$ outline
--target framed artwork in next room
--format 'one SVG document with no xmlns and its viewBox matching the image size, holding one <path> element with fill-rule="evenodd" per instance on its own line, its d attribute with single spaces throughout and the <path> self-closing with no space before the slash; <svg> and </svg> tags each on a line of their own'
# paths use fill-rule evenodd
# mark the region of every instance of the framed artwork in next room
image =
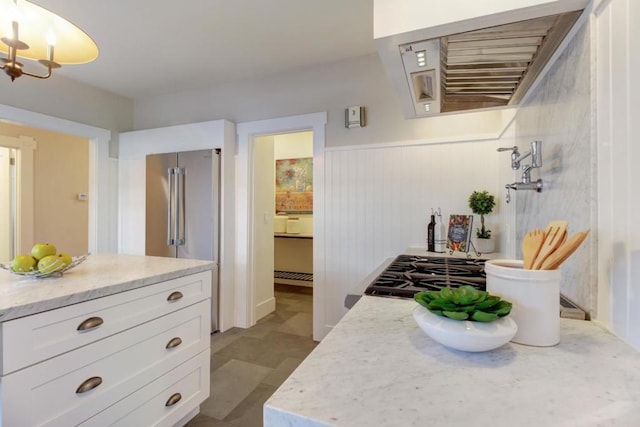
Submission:
<svg viewBox="0 0 640 427">
<path fill-rule="evenodd" d="M 308 158 L 288 159 L 280 159 L 275 161 L 275 213 L 313 214 L 313 157 Z"/>
</svg>

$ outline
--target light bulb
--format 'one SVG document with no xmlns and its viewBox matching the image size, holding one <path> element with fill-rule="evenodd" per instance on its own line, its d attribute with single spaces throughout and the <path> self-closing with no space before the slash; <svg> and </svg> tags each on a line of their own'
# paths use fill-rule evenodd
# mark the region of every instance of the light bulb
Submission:
<svg viewBox="0 0 640 427">
<path fill-rule="evenodd" d="M 10 13 L 9 11 L 10 19 L 11 21 L 20 22 L 22 19 L 22 14 L 19 7 L 18 8 L 17 0 L 13 0 L 12 5 L 10 7 Z"/>
<path fill-rule="evenodd" d="M 51 46 L 55 46 L 57 39 L 56 41 L 56 36 L 52 29 L 47 32 L 46 39 L 46 41 L 47 45 Z"/>
</svg>

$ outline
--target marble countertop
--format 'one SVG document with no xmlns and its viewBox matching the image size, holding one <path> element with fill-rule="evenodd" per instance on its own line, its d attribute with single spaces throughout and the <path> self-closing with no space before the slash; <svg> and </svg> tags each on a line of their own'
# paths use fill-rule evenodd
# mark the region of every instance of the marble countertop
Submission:
<svg viewBox="0 0 640 427">
<path fill-rule="evenodd" d="M 390 426 L 544 426 L 635 426 L 640 418 L 640 353 L 594 322 L 561 318 L 561 343 L 552 347 L 533 347 L 510 343 L 489 352 L 470 353 L 447 349 L 430 338 L 419 329 L 412 316 L 416 303 L 411 300 L 365 296 L 356 304 L 280 387 L 264 405 L 264 426 Z"/>
<path fill-rule="evenodd" d="M 5 321 L 116 293 L 141 287 L 167 280 L 212 269 L 215 263 L 209 261 L 115 254 L 92 254 L 87 257 L 85 261 L 64 273 L 62 277 L 34 278 L 16 275 L 0 268 L 0 321 Z"/>
</svg>

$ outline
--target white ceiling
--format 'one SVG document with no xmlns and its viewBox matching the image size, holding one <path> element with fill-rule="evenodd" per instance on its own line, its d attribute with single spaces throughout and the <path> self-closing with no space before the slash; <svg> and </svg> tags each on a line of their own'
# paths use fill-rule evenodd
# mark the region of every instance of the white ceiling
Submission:
<svg viewBox="0 0 640 427">
<path fill-rule="evenodd" d="M 117 0 L 32 0 L 32 2 L 51 10 L 79 26 L 93 38 L 100 50 L 99 58 L 90 64 L 65 66 L 56 72 L 69 78 L 134 99 L 262 76 L 368 54 L 375 52 L 373 40 L 373 0 Z"/>
</svg>

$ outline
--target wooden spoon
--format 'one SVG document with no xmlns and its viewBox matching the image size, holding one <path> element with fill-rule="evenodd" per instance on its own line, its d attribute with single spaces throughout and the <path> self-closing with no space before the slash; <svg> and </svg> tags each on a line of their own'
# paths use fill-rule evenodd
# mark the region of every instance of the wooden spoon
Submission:
<svg viewBox="0 0 640 427">
<path fill-rule="evenodd" d="M 563 262 L 579 247 L 589 233 L 590 229 L 583 232 L 577 232 L 550 255 L 546 259 L 542 264 L 540 268 L 542 270 L 553 270 L 558 268 L 562 262 Z"/>
<path fill-rule="evenodd" d="M 539 269 L 547 257 L 559 247 L 565 237 L 566 230 L 568 225 L 568 221 L 551 221 L 547 226 L 544 242 L 532 266 L 532 269 Z"/>
<path fill-rule="evenodd" d="M 536 258 L 545 239 L 545 232 L 540 229 L 535 229 L 527 233 L 524 238 L 522 244 L 522 250 L 524 263 L 523 268 L 526 269 L 531 269 L 533 263 Z"/>
</svg>

